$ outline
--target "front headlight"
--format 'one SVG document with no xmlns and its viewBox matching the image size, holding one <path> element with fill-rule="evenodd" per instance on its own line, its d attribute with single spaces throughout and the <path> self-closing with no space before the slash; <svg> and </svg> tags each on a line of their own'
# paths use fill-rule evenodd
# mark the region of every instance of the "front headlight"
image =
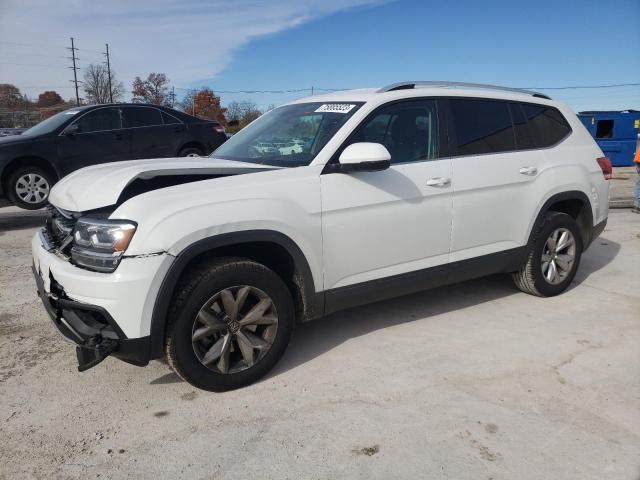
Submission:
<svg viewBox="0 0 640 480">
<path fill-rule="evenodd" d="M 71 260 L 75 265 L 101 272 L 113 272 L 117 267 L 136 230 L 136 224 L 129 221 L 92 219 L 93 218 L 80 218 L 75 225 L 73 235 L 73 246 L 71 250 Z"/>
</svg>

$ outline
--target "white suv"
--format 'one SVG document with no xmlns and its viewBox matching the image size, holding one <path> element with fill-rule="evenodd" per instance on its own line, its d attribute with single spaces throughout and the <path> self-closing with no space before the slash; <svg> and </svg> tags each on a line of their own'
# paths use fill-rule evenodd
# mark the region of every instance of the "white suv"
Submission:
<svg viewBox="0 0 640 480">
<path fill-rule="evenodd" d="M 538 93 L 484 85 L 434 82 L 406 82 L 379 89 L 356 90 L 299 99 L 265 114 L 219 147 L 209 158 L 143 160 L 105 164 L 82 169 L 61 180 L 51 191 L 48 224 L 32 240 L 34 272 L 43 303 L 61 334 L 76 343 L 80 371 L 111 355 L 139 366 L 164 356 L 177 374 L 196 387 L 217 391 L 246 385 L 265 375 L 284 353 L 296 322 L 314 319 L 345 308 L 498 272 L 511 273 L 521 291 L 545 297 L 561 293 L 573 280 L 583 252 L 606 225 L 611 164 L 570 109 Z M 266 145 L 294 142 L 301 148 L 262 148 Z"/>
</svg>

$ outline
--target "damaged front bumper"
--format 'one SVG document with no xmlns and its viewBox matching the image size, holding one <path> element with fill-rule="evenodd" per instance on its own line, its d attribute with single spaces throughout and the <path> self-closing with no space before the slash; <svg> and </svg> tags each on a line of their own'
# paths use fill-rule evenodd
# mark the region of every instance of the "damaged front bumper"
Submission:
<svg viewBox="0 0 640 480">
<path fill-rule="evenodd" d="M 76 351 L 79 371 L 84 371 L 96 365 L 110 355 L 132 364 L 145 367 L 149 361 L 149 337 L 143 337 L 129 340 L 106 310 L 99 306 L 86 304 L 66 298 L 64 290 L 54 278 L 50 277 L 51 293 L 46 293 L 42 272 L 37 270 L 34 263 L 32 269 L 37 287 L 37 291 L 49 316 L 57 330 L 68 340 L 76 345 Z"/>
<path fill-rule="evenodd" d="M 32 238 L 33 272 L 39 295 L 57 330 L 68 340 L 76 345 L 80 371 L 96 365 L 108 356 L 113 356 L 129 363 L 142 366 L 150 361 L 150 326 L 153 307 L 161 281 L 173 260 L 172 256 L 165 254 L 125 257 L 114 273 L 99 273 L 80 268 L 70 263 L 68 259 L 47 248 L 40 231 Z"/>
</svg>

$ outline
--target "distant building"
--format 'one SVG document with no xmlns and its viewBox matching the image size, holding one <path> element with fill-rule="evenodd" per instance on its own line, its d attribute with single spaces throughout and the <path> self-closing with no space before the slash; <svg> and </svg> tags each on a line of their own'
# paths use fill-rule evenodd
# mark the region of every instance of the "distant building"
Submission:
<svg viewBox="0 0 640 480">
<path fill-rule="evenodd" d="M 637 141 L 640 130 L 640 111 L 632 110 L 622 111 L 588 111 L 580 112 L 578 116 L 589 132 L 594 138 L 604 153 L 611 161 L 613 166 L 632 166 Z"/>
</svg>

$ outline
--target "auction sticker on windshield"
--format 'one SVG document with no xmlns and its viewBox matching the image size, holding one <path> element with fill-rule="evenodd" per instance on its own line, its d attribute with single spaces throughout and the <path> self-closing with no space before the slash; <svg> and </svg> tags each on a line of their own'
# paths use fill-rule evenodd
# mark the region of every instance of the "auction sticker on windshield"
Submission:
<svg viewBox="0 0 640 480">
<path fill-rule="evenodd" d="M 330 113 L 347 113 L 353 109 L 357 105 L 351 104 L 346 104 L 337 103 L 333 104 L 324 104 L 319 107 L 315 112 Z"/>
</svg>

